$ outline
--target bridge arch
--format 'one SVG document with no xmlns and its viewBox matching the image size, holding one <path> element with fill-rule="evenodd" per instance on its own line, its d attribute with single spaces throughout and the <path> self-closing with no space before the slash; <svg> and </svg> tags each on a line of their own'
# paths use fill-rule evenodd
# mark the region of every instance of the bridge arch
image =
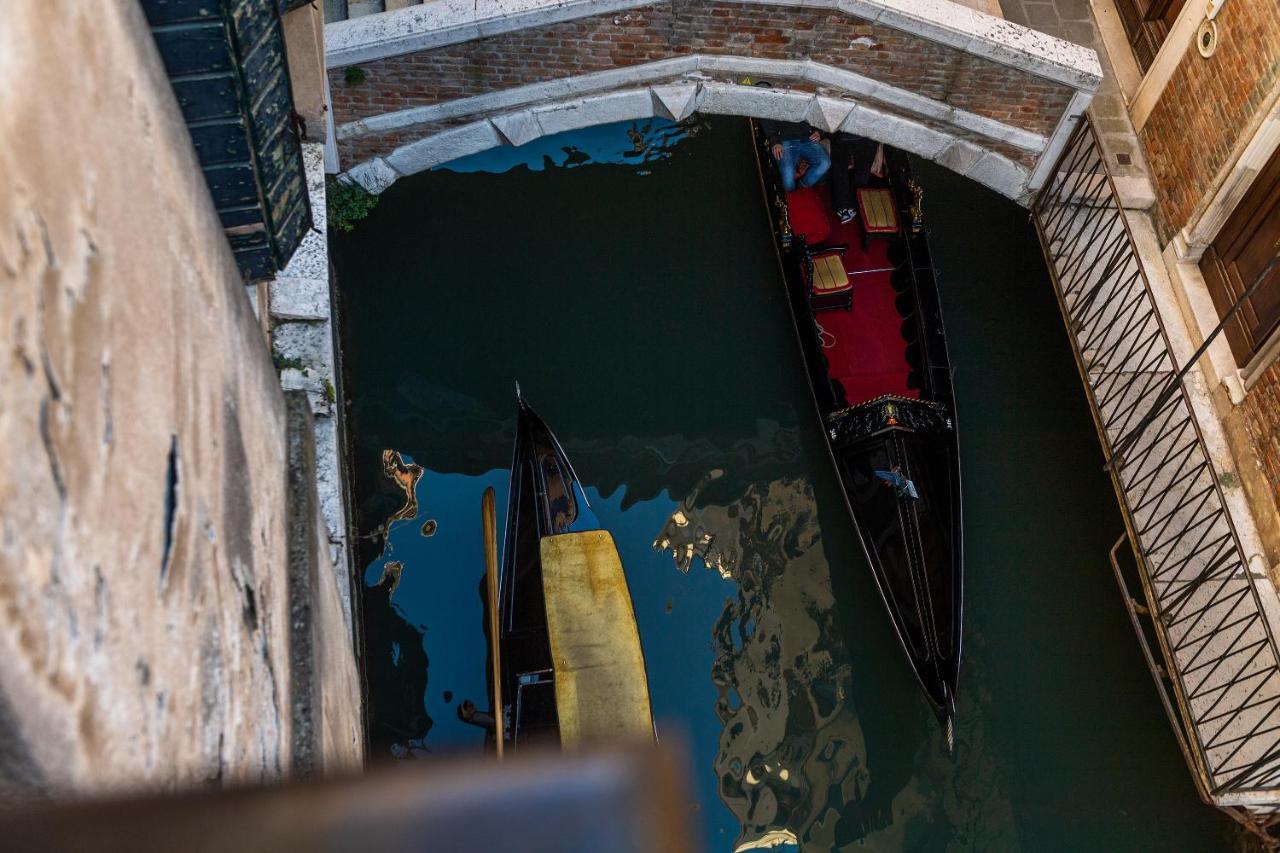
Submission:
<svg viewBox="0 0 1280 853">
<path fill-rule="evenodd" d="M 399 178 L 471 153 L 596 124 L 652 117 L 683 119 L 696 112 L 809 122 L 821 130 L 856 132 L 928 158 L 1023 203 L 1041 186 L 1076 117 L 1085 109 L 1101 77 L 1094 52 L 943 0 L 668 0 L 664 2 L 587 2 L 583 0 L 437 0 L 432 3 L 330 25 L 325 29 L 339 151 L 350 178 L 376 194 Z M 774 84 L 767 89 L 748 84 L 763 78 Z M 350 83 L 342 68 L 359 66 Z"/>
</svg>

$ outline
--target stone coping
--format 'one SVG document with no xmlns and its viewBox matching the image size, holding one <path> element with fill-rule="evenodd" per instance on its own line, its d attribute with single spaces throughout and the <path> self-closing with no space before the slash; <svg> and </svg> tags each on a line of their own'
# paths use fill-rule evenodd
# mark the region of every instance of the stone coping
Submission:
<svg viewBox="0 0 1280 853">
<path fill-rule="evenodd" d="M 343 179 L 357 182 L 370 192 L 379 194 L 398 179 L 475 152 L 504 145 L 522 145 L 535 138 L 598 124 L 658 116 L 680 120 L 697 111 L 712 114 L 728 114 L 789 121 L 807 121 L 822 129 L 860 133 L 939 163 L 1025 205 L 1029 195 L 1027 170 L 1004 156 L 902 116 L 865 104 L 808 94 L 705 81 L 656 85 L 528 108 L 458 126 L 401 146 L 388 155 L 361 162 L 349 170 Z"/>
<path fill-rule="evenodd" d="M 332 23 L 325 26 L 326 64 L 332 68 L 396 56 L 563 21 L 654 5 L 653 0 L 433 0 L 398 10 Z M 763 5 L 829 8 L 881 24 L 1082 90 L 1093 91 L 1102 79 L 1102 68 L 1094 50 L 977 11 L 950 0 L 742 0 Z"/>
</svg>

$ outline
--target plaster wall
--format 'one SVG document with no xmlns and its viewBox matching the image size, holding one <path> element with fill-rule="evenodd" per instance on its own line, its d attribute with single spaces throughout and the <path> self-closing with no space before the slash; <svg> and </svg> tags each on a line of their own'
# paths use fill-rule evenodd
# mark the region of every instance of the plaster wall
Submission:
<svg viewBox="0 0 1280 853">
<path fill-rule="evenodd" d="M 55 1 L 9 7 L 0 31 L 0 88 L 0 793 L 23 796 L 265 781 L 287 774 L 294 760 L 290 650 L 288 547 L 292 520 L 286 510 L 285 400 L 145 21 L 136 4 Z M 347 653 L 317 655 L 315 690 L 350 690 L 356 664 Z M 326 725 L 347 740 L 337 763 L 358 761 L 358 696 L 328 703 L 352 725 Z M 326 593 L 318 618 L 334 620 L 333 596 Z"/>
</svg>

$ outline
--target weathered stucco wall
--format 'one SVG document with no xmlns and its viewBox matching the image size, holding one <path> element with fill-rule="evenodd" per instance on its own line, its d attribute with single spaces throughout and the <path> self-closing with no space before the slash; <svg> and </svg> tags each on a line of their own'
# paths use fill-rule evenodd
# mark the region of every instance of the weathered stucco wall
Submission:
<svg viewBox="0 0 1280 853">
<path fill-rule="evenodd" d="M 0 791 L 23 794 L 266 780 L 288 773 L 295 759 L 291 687 L 285 405 L 261 330 L 255 320 L 145 22 L 136 4 L 63 1 L 8 7 L 0 39 L 0 180 Z M 358 696 L 327 697 L 345 718 L 329 766 L 359 762 Z M 351 645 L 316 669 L 314 689 L 349 691 L 355 680 Z M 332 620 L 332 598 L 314 612 Z"/>
</svg>

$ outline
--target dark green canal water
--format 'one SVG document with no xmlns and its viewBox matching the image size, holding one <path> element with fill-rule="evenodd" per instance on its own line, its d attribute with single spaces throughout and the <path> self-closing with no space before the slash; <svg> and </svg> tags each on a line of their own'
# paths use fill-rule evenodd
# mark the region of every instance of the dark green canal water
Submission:
<svg viewBox="0 0 1280 853">
<path fill-rule="evenodd" d="M 978 186 L 928 164 L 919 164 L 955 370 L 965 491 L 967 607 L 955 753 L 948 757 L 868 574 L 821 443 L 770 242 L 745 121 L 716 118 L 691 128 L 611 126 L 543 142 L 514 169 L 497 153 L 397 182 L 357 230 L 332 244 L 341 290 L 366 632 L 366 662 L 374 756 L 422 760 L 482 748 L 479 732 L 458 722 L 455 707 L 467 697 L 486 707 L 479 497 L 492 484 L 503 507 L 513 439 L 515 382 L 559 435 L 587 488 L 596 514 L 617 539 L 635 603 L 659 734 L 679 732 L 688 746 L 695 814 L 707 850 L 728 851 L 745 842 L 795 837 L 801 850 L 1211 851 L 1233 846 L 1231 822 L 1198 802 L 1122 608 L 1105 556 L 1122 526 L 1027 213 Z M 423 467 L 413 505 L 383 469 L 385 450 Z"/>
</svg>

